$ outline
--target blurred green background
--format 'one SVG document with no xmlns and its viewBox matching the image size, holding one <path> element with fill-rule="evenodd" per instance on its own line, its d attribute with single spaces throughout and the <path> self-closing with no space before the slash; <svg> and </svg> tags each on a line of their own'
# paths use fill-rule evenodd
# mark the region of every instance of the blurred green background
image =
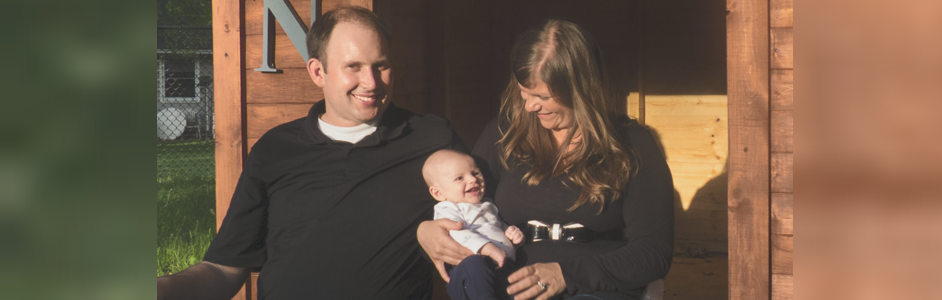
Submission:
<svg viewBox="0 0 942 300">
<path fill-rule="evenodd" d="M 5 299 L 154 299 L 156 295 L 153 277 L 144 274 L 153 257 L 147 255 L 156 218 L 151 206 L 152 147 L 154 115 L 152 100 L 154 96 L 152 56 L 156 48 L 154 8 L 135 1 L 15 1 L 4 3 L 5 16 L 0 21 L 5 31 L 4 47 L 0 47 L 0 56 L 4 57 L 4 72 L 0 73 L 0 84 L 5 92 L 0 110 L 0 237 L 3 241 L 0 245 L 0 288 Z"/>
</svg>

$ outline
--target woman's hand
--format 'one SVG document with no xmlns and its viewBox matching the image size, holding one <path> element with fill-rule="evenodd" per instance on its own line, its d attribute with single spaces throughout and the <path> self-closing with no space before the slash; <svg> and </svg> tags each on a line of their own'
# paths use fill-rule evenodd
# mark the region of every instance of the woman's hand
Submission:
<svg viewBox="0 0 942 300">
<path fill-rule="evenodd" d="M 459 230 L 463 228 L 463 223 L 445 219 L 439 219 L 431 221 L 424 221 L 418 226 L 417 233 L 417 238 L 422 248 L 432 260 L 443 279 L 447 282 L 451 280 L 444 268 L 444 262 L 453 265 L 457 265 L 466 257 L 475 253 L 453 240 L 449 234 L 449 230 Z"/>
<path fill-rule="evenodd" d="M 508 294 L 513 295 L 515 300 L 534 299 L 541 300 L 545 300 L 566 290 L 566 284 L 562 274 L 561 269 L 558 263 L 537 263 L 522 268 L 509 276 L 508 279 L 511 285 L 507 289 Z M 540 287 L 540 283 L 544 284 L 545 289 Z"/>
</svg>

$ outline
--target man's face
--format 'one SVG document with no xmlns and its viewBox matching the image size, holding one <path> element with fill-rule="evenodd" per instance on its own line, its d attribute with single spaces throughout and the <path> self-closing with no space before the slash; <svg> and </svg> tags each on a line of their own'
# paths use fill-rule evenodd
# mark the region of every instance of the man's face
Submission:
<svg viewBox="0 0 942 300">
<path fill-rule="evenodd" d="M 392 73 L 390 63 L 387 56 L 388 46 L 377 33 L 356 23 L 343 22 L 336 25 L 325 49 L 327 70 L 320 61 L 312 58 L 308 63 L 308 70 L 315 84 L 323 88 L 326 104 L 326 112 L 320 119 L 332 125 L 346 127 L 356 126 L 378 119 L 389 104 L 392 91 Z"/>
<path fill-rule="evenodd" d="M 448 201 L 458 203 L 479 203 L 484 194 L 484 179 L 480 171 L 471 157 L 464 155 L 452 155 L 450 159 L 444 160 L 436 167 L 434 186 L 429 189 L 435 199 L 439 201 Z"/>
</svg>

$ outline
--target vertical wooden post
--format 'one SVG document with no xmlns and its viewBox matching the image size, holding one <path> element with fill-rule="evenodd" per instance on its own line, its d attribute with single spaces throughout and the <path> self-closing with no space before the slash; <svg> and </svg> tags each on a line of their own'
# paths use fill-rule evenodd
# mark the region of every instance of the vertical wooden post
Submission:
<svg viewBox="0 0 942 300">
<path fill-rule="evenodd" d="M 770 217 L 769 86 L 769 5 L 767 0 L 727 0 L 727 40 L 729 133 L 730 139 L 728 197 L 729 221 L 729 300 L 761 300 L 770 298 L 770 254 L 769 221 Z"/>
<path fill-rule="evenodd" d="M 214 0 L 212 4 L 213 14 L 213 34 L 215 121 L 216 214 L 217 229 L 221 225 L 229 206 L 238 178 L 241 173 L 243 158 L 246 152 L 244 141 L 244 119 L 243 114 L 244 95 L 243 11 L 243 2 L 239 0 Z M 244 286 L 233 299 L 246 299 L 247 290 Z"/>
<path fill-rule="evenodd" d="M 645 50 L 644 35 L 645 37 L 644 24 L 646 19 L 646 15 L 644 9 L 644 1 L 638 1 L 638 8 L 638 73 L 638 120 L 642 125 L 646 124 L 646 105 L 644 84 L 645 64 L 644 65 L 646 51 Z"/>
<path fill-rule="evenodd" d="M 217 229 L 221 224 L 227 210 L 242 168 L 242 159 L 245 154 L 243 116 L 244 90 L 244 71 L 242 19 L 243 8 L 241 0 L 213 0 L 213 9 L 214 70 L 215 132 L 216 208 Z"/>
</svg>

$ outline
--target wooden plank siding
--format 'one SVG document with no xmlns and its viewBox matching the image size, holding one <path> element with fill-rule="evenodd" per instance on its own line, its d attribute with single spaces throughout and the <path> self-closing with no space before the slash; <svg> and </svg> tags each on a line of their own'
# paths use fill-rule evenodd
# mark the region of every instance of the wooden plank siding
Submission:
<svg viewBox="0 0 942 300">
<path fill-rule="evenodd" d="M 772 193 L 772 211 L 771 215 L 772 221 L 772 233 L 779 235 L 793 235 L 793 193 Z"/>
<path fill-rule="evenodd" d="M 772 105 L 770 114 L 771 118 L 771 182 L 772 200 L 771 273 L 771 298 L 777 300 L 793 300 L 794 222 L 793 212 L 794 126 L 793 108 L 794 96 L 794 67 L 793 0 L 771 0 L 770 5 L 770 29 L 771 43 L 770 56 Z"/>
<path fill-rule="evenodd" d="M 793 27 L 793 0 L 772 0 L 770 3 L 770 27 L 777 28 Z"/>
<path fill-rule="evenodd" d="M 247 138 L 256 140 L 269 130 L 289 120 L 294 120 L 306 116 L 311 106 L 310 104 L 250 104 L 246 106 L 247 122 Z"/>
<path fill-rule="evenodd" d="M 771 279 L 772 285 L 772 300 L 793 300 L 793 275 L 773 274 Z"/>
<path fill-rule="evenodd" d="M 790 69 L 793 64 L 793 32 L 792 28 L 771 28 L 772 46 L 772 54 L 771 67 L 777 69 Z"/>
<path fill-rule="evenodd" d="M 771 245 L 772 252 L 771 259 L 771 264 L 772 274 L 793 275 L 793 235 L 778 235 L 772 234 Z"/>
<path fill-rule="evenodd" d="M 316 86 L 309 76 L 306 68 L 296 69 L 287 69 L 282 69 L 283 73 L 277 74 L 257 72 L 252 69 L 246 69 L 246 103 L 251 104 L 307 104 L 308 106 L 317 101 L 323 99 L 323 93 L 322 89 Z"/>
<path fill-rule="evenodd" d="M 727 210 L 726 165 L 729 148 L 727 120 L 727 100 L 725 95 L 646 95 L 645 100 L 646 106 L 645 113 L 646 125 L 654 130 L 656 138 L 664 150 L 673 177 L 675 192 L 675 248 L 695 248 L 715 252 L 726 252 L 728 248 L 727 239 Z"/>
<path fill-rule="evenodd" d="M 770 298 L 770 251 L 769 224 L 770 220 L 769 111 L 770 104 L 769 45 L 769 2 L 760 0 L 727 0 L 727 53 L 730 143 L 728 189 L 729 227 L 729 298 L 733 300 L 761 300 Z"/>
<path fill-rule="evenodd" d="M 773 110 L 771 113 L 771 151 L 774 153 L 793 153 L 793 114 L 791 110 Z"/>
<path fill-rule="evenodd" d="M 793 73 L 792 69 L 772 69 L 771 80 L 772 95 L 771 106 L 773 111 L 780 111 L 787 110 L 791 112 L 793 104 Z"/>
</svg>

